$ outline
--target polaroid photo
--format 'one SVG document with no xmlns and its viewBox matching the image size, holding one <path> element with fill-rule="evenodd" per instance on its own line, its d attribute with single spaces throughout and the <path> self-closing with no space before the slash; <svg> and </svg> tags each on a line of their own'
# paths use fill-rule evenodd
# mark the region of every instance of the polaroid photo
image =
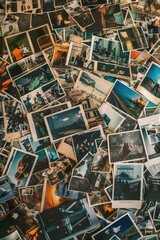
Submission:
<svg viewBox="0 0 160 240">
<path fill-rule="evenodd" d="M 71 69 L 66 69 L 65 73 L 58 76 L 58 79 L 66 94 L 67 96 L 71 90 L 71 88 L 72 90 L 74 86 L 78 76 L 79 71 Z"/>
<path fill-rule="evenodd" d="M 53 81 L 55 78 L 48 64 L 44 64 L 43 66 L 39 67 L 36 69 L 26 74 L 21 77 L 14 80 L 14 82 L 21 96 L 22 96 L 31 92 L 43 86 L 48 83 Z"/>
<path fill-rule="evenodd" d="M 104 75 L 112 77 L 117 77 L 115 78 L 119 79 L 119 77 L 127 82 L 130 82 L 132 80 L 131 75 L 131 71 L 129 67 L 125 67 L 121 65 L 116 65 L 112 63 L 113 64 L 109 63 L 104 63 L 97 61 L 95 61 L 94 64 L 94 72 L 103 74 Z"/>
<path fill-rule="evenodd" d="M 90 206 L 94 207 L 98 205 L 102 205 L 105 204 L 110 203 L 110 199 L 108 197 L 105 193 L 103 189 L 102 191 L 95 193 L 92 194 L 92 193 L 87 194 L 87 198 L 89 205 Z"/>
<path fill-rule="evenodd" d="M 135 119 L 138 119 L 142 114 L 144 109 L 148 102 L 148 100 L 139 93 L 126 85 L 126 84 L 117 80 L 114 85 L 110 92 L 105 100 L 105 102 L 107 102 L 118 109 L 122 111 L 130 116 Z"/>
<path fill-rule="evenodd" d="M 35 0 L 29 0 L 26 2 L 25 2 L 22 0 L 23 1 L 18 1 L 17 4 L 17 11 L 18 13 L 23 12 L 30 11 L 34 9 L 38 9 L 41 8 L 41 1 L 39 0 L 33 1 Z"/>
<path fill-rule="evenodd" d="M 18 33 L 20 31 L 19 28 L 18 24 L 19 20 L 19 17 L 15 16 L 15 18 L 11 16 L 13 15 L 11 15 L 7 16 L 9 17 L 4 18 L 4 20 L 1 25 L 2 36 L 4 37 Z"/>
<path fill-rule="evenodd" d="M 70 160 L 65 156 L 64 156 L 60 158 L 56 161 L 51 163 L 51 167 L 46 172 L 48 180 L 51 186 L 52 186 L 59 183 L 66 178 L 71 175 L 72 171 L 72 165 Z"/>
<path fill-rule="evenodd" d="M 117 30 L 118 34 L 118 36 L 120 40 L 122 46 L 122 50 L 125 52 L 129 52 L 128 51 L 141 49 L 148 48 L 148 45 L 147 40 L 143 31 L 142 27 L 131 27 L 129 28 L 128 28 Z"/>
<path fill-rule="evenodd" d="M 54 46 L 52 46 L 43 50 L 42 51 L 44 57 L 49 66 L 51 66 L 51 61 L 53 57 L 54 50 Z"/>
<path fill-rule="evenodd" d="M 159 97 L 160 99 L 159 90 L 159 81 L 160 66 L 158 64 L 154 63 L 152 63 L 149 67 L 144 77 L 136 89 L 136 90 L 142 94 L 147 97 L 147 99 L 157 105 L 160 102 Z"/>
<path fill-rule="evenodd" d="M 72 136 L 74 149 L 76 156 L 76 158 L 78 162 L 89 152 L 92 154 L 95 154 L 97 151 L 96 143 L 95 140 L 98 139 L 105 136 L 104 135 L 103 129 L 101 125 L 97 126 L 92 129 L 83 133 Z"/>
<path fill-rule="evenodd" d="M 75 84 L 74 89 L 82 92 L 82 94 L 84 93 L 88 96 L 92 97 L 98 105 L 102 104 L 105 99 L 107 95 L 110 91 L 113 85 L 114 84 L 110 82 L 103 78 L 98 77 L 98 76 L 84 71 L 80 71 L 79 75 Z"/>
<path fill-rule="evenodd" d="M 29 131 L 29 127 L 27 119 L 26 114 L 22 105 L 17 101 L 10 99 L 12 100 L 6 100 L 3 102 L 4 120 L 5 139 L 10 140 L 12 140 L 21 137 L 26 133 Z"/>
<path fill-rule="evenodd" d="M 41 212 L 43 209 L 43 202 L 45 186 L 45 183 L 37 185 L 33 186 L 30 186 L 26 188 L 19 188 L 19 192 L 20 198 L 21 203 L 25 204 L 31 212 L 35 213 L 36 212 Z"/>
<path fill-rule="evenodd" d="M 118 41 L 108 40 L 108 39 L 95 36 L 93 36 L 92 39 L 90 55 L 90 60 L 97 61 L 104 63 L 112 63 L 116 65 L 121 65 L 127 67 L 129 63 L 129 53 L 127 52 L 123 52 L 121 45 L 122 44 Z"/>
<path fill-rule="evenodd" d="M 119 163 L 114 165 L 113 189 L 112 194 L 112 207 L 115 208 L 140 208 L 142 203 L 142 199 L 143 181 L 143 164 L 139 163 Z"/>
<path fill-rule="evenodd" d="M 84 37 L 84 33 L 77 25 L 75 26 L 68 27 L 64 29 L 64 41 L 67 42 L 71 43 L 73 40 L 73 42 L 75 41 L 77 42 L 78 40 L 78 43 L 81 43 L 85 36 Z"/>
<path fill-rule="evenodd" d="M 116 234 L 121 240 L 121 238 L 126 239 L 128 238 L 128 233 L 129 235 L 131 231 L 133 235 L 134 235 L 136 240 L 142 239 L 142 235 L 138 228 L 134 222 L 133 220 L 128 213 L 117 219 L 105 227 L 97 233 L 92 236 L 93 239 L 96 240 L 104 239 L 108 238 L 109 239 L 115 235 Z"/>
<path fill-rule="evenodd" d="M 34 154 L 26 152 L 22 150 L 14 148 L 12 148 L 6 166 L 5 165 L 4 173 L 7 174 L 10 179 L 11 179 L 12 183 L 19 187 L 23 187 L 27 186 L 28 183 L 31 175 L 32 173 L 37 160 L 38 156 Z"/>
<path fill-rule="evenodd" d="M 15 230 L 18 229 L 21 233 L 22 234 L 26 235 L 26 234 L 39 227 L 39 225 L 36 220 L 28 209 L 21 204 L 20 203 L 15 207 L 2 219 L 1 218 L 0 233 L 0 237 L 1 239 L 7 235 L 9 235 L 5 233 L 11 233 L 15 228 Z"/>
<path fill-rule="evenodd" d="M 11 36 L 7 36 L 5 39 L 5 43 L 8 51 L 8 53 L 12 62 L 15 62 L 19 60 L 27 57 L 34 53 L 34 51 L 29 39 L 27 32 L 25 32 L 21 33 L 15 34 Z"/>
<path fill-rule="evenodd" d="M 48 134 L 45 123 L 44 118 L 45 116 L 50 115 L 69 108 L 70 107 L 71 107 L 69 102 L 64 103 L 54 106 L 43 109 L 28 113 L 27 116 L 33 140 L 34 141 L 45 139 L 48 135 Z"/>
<path fill-rule="evenodd" d="M 65 63 L 66 65 L 66 60 L 69 48 L 69 47 L 68 43 L 63 43 L 61 44 L 56 44 L 54 45 L 54 49 L 53 56 L 51 62 L 51 67 L 62 67 L 60 68 L 65 67 L 66 69 Z"/>
<path fill-rule="evenodd" d="M 155 16 L 160 16 L 160 14 L 159 9 L 160 5 L 158 1 L 154 4 L 152 2 L 148 4 L 148 2 L 144 0 L 139 0 L 141 1 L 131 3 L 131 8 L 133 12 L 142 13 L 149 14 L 153 14 Z"/>
<path fill-rule="evenodd" d="M 51 140 L 51 142 L 62 139 L 66 137 L 72 136 L 76 134 L 84 131 L 88 129 L 89 128 L 84 112 L 82 105 L 78 105 L 78 106 L 67 109 L 44 117 L 45 122 L 49 136 Z"/>
<path fill-rule="evenodd" d="M 69 239 L 76 236 L 99 227 L 100 225 L 93 208 L 89 207 L 86 198 L 75 201 L 73 201 L 66 203 L 64 203 L 60 206 L 56 207 L 46 210 L 39 214 L 38 218 L 41 226 L 43 227 L 44 231 L 48 238 L 50 238 L 54 235 L 56 239 L 64 239 Z M 71 231 L 67 228 L 66 227 L 64 223 L 67 218 L 71 223 Z M 59 216 L 58 218 L 59 228 L 61 225 L 61 232 L 58 227 L 58 229 L 53 226 L 57 226 L 57 219 L 55 219 L 55 215 Z M 53 228 L 49 228 L 52 224 Z M 64 230 L 65 232 L 65 238 L 64 237 Z M 72 217 L 76 215 L 76 218 Z"/>
<path fill-rule="evenodd" d="M 116 132 L 119 127 L 121 126 L 125 119 L 125 117 L 118 112 L 106 102 L 104 102 L 99 108 L 98 110 L 102 117 L 104 121 L 105 126 L 109 132 Z"/>
<path fill-rule="evenodd" d="M 81 44 L 76 42 L 71 42 L 70 44 L 68 53 L 66 61 L 66 65 L 72 66 L 74 67 L 86 69 L 93 70 L 93 61 L 90 61 L 89 58 L 90 50 L 90 46 L 89 46 L 85 44 Z"/>
<path fill-rule="evenodd" d="M 113 164 L 117 162 L 132 161 L 144 159 L 146 159 L 145 148 L 144 150 L 143 142 L 141 136 L 140 130 L 135 130 L 131 131 L 117 133 L 107 135 L 108 141 L 108 151 L 110 164 Z"/>
<path fill-rule="evenodd" d="M 64 8 L 62 9 L 60 9 L 55 11 L 51 11 L 47 13 L 48 15 L 48 16 L 52 30 L 59 29 L 59 28 L 63 28 L 76 25 L 74 20 L 72 18 L 66 11 Z"/>
<path fill-rule="evenodd" d="M 41 52 L 34 54 L 33 54 L 26 58 L 18 61 L 16 63 L 10 64 L 11 65 L 7 66 L 7 70 L 9 74 L 12 79 L 13 80 L 21 76 L 27 72 L 29 72 L 33 69 L 38 67 L 38 66 L 42 65 L 47 62 L 46 61 L 42 53 Z"/>
<path fill-rule="evenodd" d="M 43 90 L 41 89 L 43 88 L 39 88 L 33 91 L 28 94 L 24 95 L 21 97 L 19 98 L 21 98 L 21 102 L 22 102 L 27 112 L 31 112 L 37 110 L 46 106 L 49 105 L 49 102 L 46 97 Z"/>
<path fill-rule="evenodd" d="M 10 178 L 6 175 L 4 175 L 0 177 L 0 202 L 5 202 L 12 198 L 17 194 L 17 190 L 15 184 L 11 182 Z"/>
</svg>

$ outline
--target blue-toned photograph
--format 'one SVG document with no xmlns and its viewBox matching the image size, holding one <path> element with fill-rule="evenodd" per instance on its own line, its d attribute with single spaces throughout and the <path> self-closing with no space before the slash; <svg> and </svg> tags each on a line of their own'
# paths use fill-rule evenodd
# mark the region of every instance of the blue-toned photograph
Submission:
<svg viewBox="0 0 160 240">
<path fill-rule="evenodd" d="M 27 186 L 28 183 L 37 159 L 37 155 L 36 155 L 22 151 L 22 150 L 14 148 L 12 148 L 10 156 L 9 160 L 8 158 L 7 168 L 5 171 L 5 172 L 8 176 L 12 182 L 14 184 L 18 187 L 23 187 Z"/>
<path fill-rule="evenodd" d="M 0 202 L 5 202 L 10 199 L 14 197 L 15 193 L 17 193 L 16 186 L 12 183 L 8 177 L 9 176 L 4 176 L 0 177 Z"/>
<path fill-rule="evenodd" d="M 108 226 L 94 235 L 93 234 L 93 239 L 96 240 L 106 240 L 113 239 L 111 238 L 115 235 L 121 239 L 126 240 L 138 240 L 142 238 L 141 234 L 140 233 L 132 221 L 130 216 L 129 214 L 125 214 L 120 218 L 112 223 Z"/>
<path fill-rule="evenodd" d="M 138 119 L 141 115 L 143 110 L 147 103 L 147 99 L 137 92 L 127 86 L 119 81 L 117 81 L 114 86 L 107 98 L 106 101 L 108 102 L 120 110 L 126 113 L 130 116 L 136 119 Z"/>
<path fill-rule="evenodd" d="M 66 137 L 71 136 L 78 133 L 88 129 L 88 125 L 83 109 L 81 105 L 78 106 L 74 107 L 73 107 L 69 109 L 50 115 L 44 118 L 49 134 L 51 141 L 52 142 L 56 140 L 61 139 Z"/>
</svg>

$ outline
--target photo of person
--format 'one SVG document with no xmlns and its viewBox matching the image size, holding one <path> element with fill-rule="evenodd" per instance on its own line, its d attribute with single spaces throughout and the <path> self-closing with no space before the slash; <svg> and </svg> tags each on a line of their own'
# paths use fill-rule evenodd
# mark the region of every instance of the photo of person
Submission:
<svg viewBox="0 0 160 240">
<path fill-rule="evenodd" d="M 29 131 L 29 127 L 25 112 L 22 105 L 18 101 L 12 100 L 7 100 L 3 102 L 4 116 L 4 120 L 5 120 L 4 124 L 5 134 L 6 139 L 11 140 L 18 138 L 16 137 L 21 137 L 26 133 Z"/>
<path fill-rule="evenodd" d="M 20 33 L 10 36 L 6 37 L 5 40 L 6 46 L 9 52 L 9 54 L 11 58 L 12 62 L 15 62 L 19 60 L 29 56 L 29 55 L 33 54 L 30 42 L 29 41 L 28 37 L 26 33 L 26 32 L 24 33 Z"/>
<path fill-rule="evenodd" d="M 19 149 L 13 147 L 11 151 L 11 153 L 8 160 L 4 171 L 15 185 L 18 187 L 23 187 L 27 186 L 28 183 L 31 175 L 32 173 L 37 160 L 38 156 L 31 153 L 28 153 Z"/>
</svg>

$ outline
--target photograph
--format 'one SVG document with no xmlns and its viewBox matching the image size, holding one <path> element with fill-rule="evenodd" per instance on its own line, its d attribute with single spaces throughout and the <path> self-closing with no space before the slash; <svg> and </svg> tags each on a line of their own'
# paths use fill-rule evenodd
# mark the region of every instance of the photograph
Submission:
<svg viewBox="0 0 160 240">
<path fill-rule="evenodd" d="M 48 181 L 50 184 L 52 186 L 56 184 L 61 182 L 64 179 L 71 175 L 72 169 L 72 165 L 71 161 L 66 157 L 64 156 L 60 158 L 56 161 L 51 163 L 50 169 L 46 170 L 46 174 Z"/>
<path fill-rule="evenodd" d="M 156 115 L 149 116 L 144 118 L 138 119 L 138 122 L 142 138 L 146 154 L 146 157 L 149 162 L 149 164 L 154 164 L 158 163 L 159 165 L 160 147 L 160 114 L 154 114 Z"/>
<path fill-rule="evenodd" d="M 114 217 L 118 216 L 117 215 L 117 209 L 115 209 L 111 207 L 111 203 L 108 203 L 106 204 L 94 206 L 96 207 L 94 208 L 97 212 L 97 215 L 101 218 L 105 220 L 106 219 L 110 221 L 114 221 L 115 219 Z"/>
<path fill-rule="evenodd" d="M 33 170 L 37 160 L 38 156 L 34 154 L 12 147 L 7 163 L 4 170 L 4 174 L 8 175 L 8 176 L 12 182 L 17 187 L 26 187 L 32 174 Z"/>
<path fill-rule="evenodd" d="M 148 69 L 144 77 L 137 87 L 136 90 L 142 94 L 147 97 L 147 99 L 157 105 L 160 103 L 160 89 L 159 91 L 160 80 L 159 75 L 160 77 L 160 65 L 159 65 L 155 63 L 151 63 L 151 64 Z"/>
<path fill-rule="evenodd" d="M 3 101 L 4 120 L 5 139 L 10 140 L 16 139 L 23 136 L 28 132 L 29 132 L 29 126 L 25 112 L 22 104 L 15 100 L 10 99 L 12 100 L 7 100 Z"/>
<path fill-rule="evenodd" d="M 110 132 L 116 132 L 120 127 L 124 121 L 125 119 L 125 117 L 118 112 L 106 102 L 105 102 L 98 108 L 100 115 L 101 113 L 102 118 L 103 118 L 106 129 Z"/>
<path fill-rule="evenodd" d="M 125 80 L 125 82 L 130 83 L 132 79 L 131 71 L 129 67 L 125 67 L 121 65 L 116 65 L 112 63 L 105 63 L 97 61 L 94 61 L 94 72 L 100 74 L 102 74 L 109 77 L 115 77 L 117 79 L 121 78 L 119 79 Z"/>
<path fill-rule="evenodd" d="M 156 201 L 154 212 L 154 220 L 156 221 L 160 221 L 160 202 Z"/>
<path fill-rule="evenodd" d="M 110 166 L 109 161 L 107 148 L 106 147 L 105 151 L 101 150 L 98 150 L 96 154 L 94 154 L 93 160 L 91 168 L 92 172 L 110 172 Z"/>
<path fill-rule="evenodd" d="M 56 145 L 57 153 L 60 154 L 64 155 L 70 159 L 74 160 L 75 162 L 76 160 L 76 158 L 73 146 L 72 138 L 73 137 L 69 138 L 62 139 L 58 145 L 57 147 Z M 70 139 L 70 141 L 67 140 Z"/>
<path fill-rule="evenodd" d="M 93 36 L 92 39 L 90 55 L 90 60 L 102 62 L 107 63 L 112 63 L 116 65 L 121 65 L 127 67 L 129 63 L 129 53 L 122 50 L 121 44 L 119 41 L 107 40 L 109 39 Z"/>
<path fill-rule="evenodd" d="M 43 196 L 45 184 L 38 184 L 40 185 L 30 186 L 26 188 L 19 188 L 19 192 L 20 198 L 21 203 L 25 204 L 30 211 L 34 213 L 38 212 L 37 213 L 42 211 L 43 209 L 43 202 L 44 194 Z"/>
<path fill-rule="evenodd" d="M 148 102 L 148 100 L 139 93 L 126 85 L 126 84 L 117 80 L 114 85 L 112 89 L 105 100 L 105 101 L 113 106 L 127 114 L 135 119 L 137 119 L 141 116 L 144 109 Z"/>
<path fill-rule="evenodd" d="M 107 181 L 106 177 L 106 173 L 100 172 L 92 172 L 92 168 L 93 156 L 91 153 L 88 153 L 75 167 L 73 170 L 70 180 L 68 189 L 71 191 L 76 191 L 84 193 L 91 193 L 98 192 L 106 185 Z"/>
<path fill-rule="evenodd" d="M 82 94 L 85 93 L 96 101 L 97 105 L 101 105 L 102 103 L 105 99 L 107 95 L 110 91 L 113 85 L 114 84 L 110 82 L 103 78 L 101 78 L 94 74 L 89 73 L 84 71 L 80 71 L 79 75 L 75 84 L 74 89 L 82 92 Z"/>
<path fill-rule="evenodd" d="M 65 239 L 66 240 L 91 230 L 99 227 L 100 225 L 98 220 L 92 207 L 89 207 L 86 198 L 74 201 L 73 201 L 66 203 L 64 203 L 60 206 L 56 207 L 46 210 L 39 214 L 38 219 L 40 223 L 40 226 L 43 226 L 45 234 L 47 235 L 48 239 L 53 239 L 53 235 L 57 240 Z M 57 218 L 53 217 L 57 215 Z"/>
<path fill-rule="evenodd" d="M 127 213 L 114 221 L 101 230 L 97 233 L 92 236 L 93 239 L 96 240 L 103 240 L 101 239 L 107 240 L 112 238 L 115 234 L 121 239 L 126 240 L 130 239 L 131 240 L 138 240 L 142 239 L 142 235 L 139 230 L 138 228 L 129 214 L 130 213 Z"/>
<path fill-rule="evenodd" d="M 122 46 L 122 50 L 125 52 L 127 52 L 133 50 L 144 49 L 148 47 L 147 39 L 146 38 L 144 33 L 142 29 L 142 27 L 131 27 L 127 28 L 121 29 L 116 32 L 118 32 L 118 36 L 120 40 Z"/>
<path fill-rule="evenodd" d="M 140 130 L 132 130 L 134 131 L 129 131 L 111 134 L 109 134 L 107 135 L 108 141 L 108 146 L 109 160 L 111 164 L 113 164 L 117 162 L 131 161 L 136 160 L 146 159 L 146 155 L 145 152 L 141 135 Z"/>
<path fill-rule="evenodd" d="M 86 9 L 82 7 L 81 6 L 76 0 L 72 0 L 71 2 L 70 0 L 68 4 L 67 2 L 64 6 L 64 8 L 68 14 L 72 17 L 76 16 L 82 13 L 84 13 L 82 12 Z"/>
<path fill-rule="evenodd" d="M 103 132 L 102 126 L 99 125 L 98 127 L 95 127 L 90 130 L 80 134 L 75 135 L 72 137 L 73 141 L 74 150 L 76 155 L 76 158 L 78 162 L 89 152 L 92 154 L 95 154 L 97 152 L 96 139 L 98 139 L 104 135 Z"/>
<path fill-rule="evenodd" d="M 159 171 L 156 175 L 152 176 L 149 172 L 148 170 L 144 175 L 145 182 L 146 182 L 144 190 L 144 197 L 143 197 L 145 201 L 152 201 L 156 202 L 156 201 L 160 202 L 160 184 L 159 186 L 160 179 L 160 175 Z"/>
<path fill-rule="evenodd" d="M 51 143 L 58 140 L 62 139 L 66 137 L 72 136 L 80 132 L 82 132 L 88 129 L 89 127 L 84 112 L 82 105 L 76 105 L 78 106 L 74 107 L 61 111 L 57 113 L 51 114 L 47 116 L 44 117 L 45 122 L 49 136 L 51 140 Z"/>
<path fill-rule="evenodd" d="M 53 56 L 51 62 L 51 67 L 62 67 L 60 68 L 65 67 L 66 69 L 66 60 L 69 48 L 68 42 L 67 44 L 65 43 L 62 44 L 56 44 L 54 45 L 54 49 Z"/>
<path fill-rule="evenodd" d="M 72 18 L 78 26 L 82 29 L 86 28 L 92 25 L 95 21 L 93 16 L 90 10 L 84 8 L 82 12 L 77 15 L 73 17 L 71 16 Z"/>
<path fill-rule="evenodd" d="M 71 107 L 70 103 L 68 102 L 60 104 L 59 104 L 55 106 L 50 107 L 36 111 L 28 113 L 27 116 L 33 140 L 34 141 L 45 139 L 48 135 L 47 129 L 45 124 L 44 117 L 51 114 L 56 113 L 60 111 L 62 111 Z"/>
<path fill-rule="evenodd" d="M 38 67 L 39 66 L 44 64 L 45 63 L 46 63 L 45 59 L 42 53 L 40 51 L 39 53 L 33 54 L 26 58 L 18 61 L 16 63 L 10 64 L 11 65 L 7 66 L 7 70 L 10 76 L 13 80 L 19 77 L 27 72 L 29 72 L 33 69 Z"/>
<path fill-rule="evenodd" d="M 49 103 L 41 87 L 21 97 L 21 100 L 27 112 L 31 112 L 39 109 L 44 107 L 49 104 Z"/>
<path fill-rule="evenodd" d="M 135 208 L 139 209 L 141 207 L 142 201 L 143 180 L 143 164 L 139 163 L 119 163 L 114 165 L 113 187 L 112 196 L 112 207 L 115 208 Z"/>
<path fill-rule="evenodd" d="M 45 150 L 46 149 L 43 149 L 35 153 L 37 157 L 38 157 L 35 165 L 33 169 L 33 173 L 32 171 L 33 174 L 43 171 L 44 171 L 50 168 L 50 164 L 49 159 Z"/>
<path fill-rule="evenodd" d="M 22 96 L 29 93 L 46 84 L 53 81 L 55 78 L 48 64 L 44 64 L 44 65 L 26 74 L 21 77 L 14 80 L 14 82 L 21 96 Z"/>
<path fill-rule="evenodd" d="M 64 8 L 59 10 L 53 11 L 51 11 L 47 13 L 48 15 L 49 20 L 51 25 L 52 30 L 59 29 L 59 28 L 63 28 L 76 25 L 76 24 L 72 18 L 66 11 Z"/>
<path fill-rule="evenodd" d="M 34 53 L 33 50 L 33 49 L 27 34 L 25 31 L 24 33 L 20 33 L 10 36 L 6 37 L 5 40 L 6 46 L 10 57 L 13 63 L 19 60 L 27 57 Z"/>
<path fill-rule="evenodd" d="M 70 44 L 68 53 L 66 61 L 66 65 L 73 66 L 77 67 L 78 68 L 93 70 L 93 61 L 90 61 L 89 58 L 90 50 L 90 46 L 86 45 L 87 44 L 82 44 L 74 42 L 71 42 Z"/>
<path fill-rule="evenodd" d="M 9 200 L 14 197 L 14 196 L 17 192 L 17 189 L 15 184 L 11 182 L 10 178 L 6 175 L 2 176 L 0 178 L 0 202 L 5 202 Z"/>
</svg>

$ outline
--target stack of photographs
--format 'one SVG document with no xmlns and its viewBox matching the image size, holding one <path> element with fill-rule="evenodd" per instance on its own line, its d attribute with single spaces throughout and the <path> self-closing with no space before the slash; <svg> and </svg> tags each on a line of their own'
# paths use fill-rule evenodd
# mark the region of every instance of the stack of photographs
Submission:
<svg viewBox="0 0 160 240">
<path fill-rule="evenodd" d="M 0 0 L 0 239 L 5 240 L 152 240 L 160 240 L 160 4 L 159 0 L 41 0 Z"/>
</svg>

